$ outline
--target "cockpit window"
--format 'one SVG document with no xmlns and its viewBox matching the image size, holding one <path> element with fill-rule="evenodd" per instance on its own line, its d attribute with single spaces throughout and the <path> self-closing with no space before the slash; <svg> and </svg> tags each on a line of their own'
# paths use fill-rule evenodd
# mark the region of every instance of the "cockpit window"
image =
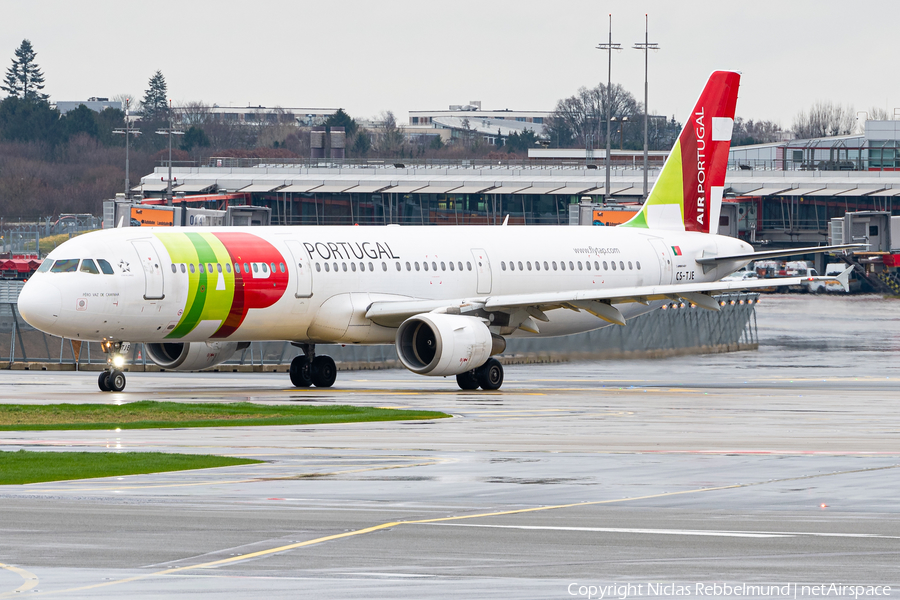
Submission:
<svg viewBox="0 0 900 600">
<path fill-rule="evenodd" d="M 114 272 L 112 267 L 106 260 L 102 259 L 98 259 L 97 262 L 103 274 L 113 274 Z"/>
<path fill-rule="evenodd" d="M 40 267 L 38 268 L 37 272 L 42 273 L 49 271 L 55 261 L 51 260 L 45 259 L 42 263 Z"/>
<path fill-rule="evenodd" d="M 92 274 L 99 274 L 99 271 L 95 264 L 93 260 L 89 259 L 84 259 L 81 263 L 80 271 Z"/>
<path fill-rule="evenodd" d="M 79 259 L 62 259 L 56 261 L 50 271 L 54 273 L 73 272 L 77 271 Z"/>
</svg>

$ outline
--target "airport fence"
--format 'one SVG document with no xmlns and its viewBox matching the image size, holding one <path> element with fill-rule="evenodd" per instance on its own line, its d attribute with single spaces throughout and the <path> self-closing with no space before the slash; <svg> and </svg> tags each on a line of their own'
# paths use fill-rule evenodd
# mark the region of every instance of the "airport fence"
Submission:
<svg viewBox="0 0 900 600">
<path fill-rule="evenodd" d="M 646 358 L 755 349 L 758 345 L 755 311 L 758 294 L 732 294 L 718 297 L 724 304 L 719 312 L 714 312 L 675 302 L 629 321 L 626 327 L 610 326 L 586 333 L 554 338 L 509 338 L 507 349 L 501 357 L 505 363 L 548 362 L 591 359 Z M 18 311 L 17 298 L 23 282 L 5 281 L 0 286 L 0 368 L 59 369 L 103 369 L 107 360 L 98 343 L 66 339 L 48 335 L 32 327 L 24 321 Z M 266 370 L 284 370 L 301 350 L 287 342 L 255 342 L 217 368 L 221 371 Z M 324 345 L 317 346 L 318 353 L 331 355 L 342 369 L 372 369 L 401 367 L 393 345 Z M 142 344 L 133 344 L 126 359 L 130 370 L 155 370 L 155 365 L 148 359 Z"/>
</svg>

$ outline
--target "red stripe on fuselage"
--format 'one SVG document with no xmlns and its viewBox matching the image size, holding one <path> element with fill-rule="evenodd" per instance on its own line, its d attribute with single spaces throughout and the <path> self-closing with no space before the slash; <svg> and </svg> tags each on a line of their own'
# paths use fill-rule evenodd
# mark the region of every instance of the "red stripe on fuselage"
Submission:
<svg viewBox="0 0 900 600">
<path fill-rule="evenodd" d="M 272 244 L 253 234 L 234 232 L 213 233 L 222 242 L 229 254 L 232 263 L 240 264 L 240 272 L 235 269 L 235 287 L 233 301 L 228 315 L 222 325 L 212 338 L 226 338 L 235 332 L 243 322 L 250 309 L 262 309 L 273 305 L 283 296 L 288 284 L 289 275 L 287 271 L 281 273 L 281 265 L 290 264 Z M 265 263 L 270 271 L 268 278 L 254 278 L 252 274 L 245 272 L 244 264 Z"/>
</svg>

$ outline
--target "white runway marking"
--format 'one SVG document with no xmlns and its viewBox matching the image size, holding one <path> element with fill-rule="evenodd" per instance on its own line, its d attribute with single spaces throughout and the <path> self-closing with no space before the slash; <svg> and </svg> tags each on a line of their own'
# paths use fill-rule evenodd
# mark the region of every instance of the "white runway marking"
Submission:
<svg viewBox="0 0 900 600">
<path fill-rule="evenodd" d="M 875 534 L 833 533 L 798 532 L 731 531 L 703 530 L 667 529 L 611 528 L 574 527 L 554 526 L 534 526 L 446 523 L 419 523 L 422 525 L 489 528 L 531 530 L 576 531 L 584 532 L 625 533 L 698 536 L 760 538 L 779 538 L 803 536 L 824 537 L 857 538 L 900 539 L 900 536 L 886 536 Z"/>
</svg>

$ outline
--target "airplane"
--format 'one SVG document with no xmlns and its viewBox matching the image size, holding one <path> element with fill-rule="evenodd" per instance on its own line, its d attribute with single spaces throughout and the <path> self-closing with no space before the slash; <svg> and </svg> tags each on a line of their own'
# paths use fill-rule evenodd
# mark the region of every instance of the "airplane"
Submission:
<svg viewBox="0 0 900 600">
<path fill-rule="evenodd" d="M 322 226 L 127 228 L 106 229 L 73 238 L 54 249 L 22 290 L 18 300 L 21 315 L 30 325 L 51 335 L 101 343 L 109 367 L 98 376 L 99 390 L 119 392 L 125 388 L 124 355 L 132 343 L 144 343 L 147 357 L 165 370 L 200 370 L 218 365 L 256 340 L 287 340 L 303 350 L 290 364 L 290 380 L 295 387 L 331 387 L 337 378 L 334 359 L 316 352 L 316 344 L 395 344 L 401 364 L 414 373 L 430 376 L 455 376 L 460 389 L 497 390 L 504 381 L 504 369 L 495 356 L 504 351 L 507 337 L 568 335 L 626 322 L 676 299 L 710 310 L 720 309 L 712 294 L 765 286 L 801 284 L 799 276 L 780 280 L 720 282 L 722 278 L 756 259 L 857 248 L 856 244 L 757 253 L 743 240 L 717 235 L 740 73 L 720 70 L 711 75 L 640 212 L 618 227 L 408 226 Z M 846 286 L 849 269 L 838 278 Z"/>
</svg>

